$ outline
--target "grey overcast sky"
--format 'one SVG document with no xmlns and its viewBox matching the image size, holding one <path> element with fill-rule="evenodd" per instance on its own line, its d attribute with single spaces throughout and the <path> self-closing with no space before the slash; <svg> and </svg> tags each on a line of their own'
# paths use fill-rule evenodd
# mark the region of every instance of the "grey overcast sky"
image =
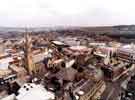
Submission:
<svg viewBox="0 0 135 100">
<path fill-rule="evenodd" d="M 91 26 L 110 25 L 129 24 L 135 24 L 135 0 L 0 0 L 0 26 L 4 26 L 21 27 L 31 27 L 50 26 Z"/>
</svg>

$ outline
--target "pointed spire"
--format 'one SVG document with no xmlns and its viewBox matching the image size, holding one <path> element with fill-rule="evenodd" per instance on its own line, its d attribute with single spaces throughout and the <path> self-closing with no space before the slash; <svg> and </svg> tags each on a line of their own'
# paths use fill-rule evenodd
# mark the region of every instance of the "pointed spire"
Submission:
<svg viewBox="0 0 135 100">
<path fill-rule="evenodd" d="M 31 52 L 32 45 L 31 41 L 30 32 L 29 34 L 27 28 L 26 31 L 24 35 L 25 37 L 25 57 L 26 63 L 26 67 L 30 75 L 31 74 L 32 75 L 35 70 L 34 71 L 34 66 L 32 58 L 32 50 Z"/>
</svg>

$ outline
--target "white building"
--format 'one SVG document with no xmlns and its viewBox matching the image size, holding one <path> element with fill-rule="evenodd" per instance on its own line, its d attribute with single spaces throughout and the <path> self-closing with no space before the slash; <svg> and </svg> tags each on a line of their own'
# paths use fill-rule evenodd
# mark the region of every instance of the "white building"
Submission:
<svg viewBox="0 0 135 100">
<path fill-rule="evenodd" d="M 4 57 L 6 58 L 1 58 L 0 61 L 0 69 L 5 69 L 3 70 L 8 69 L 9 63 L 13 61 L 13 58 L 11 57 Z"/>
</svg>

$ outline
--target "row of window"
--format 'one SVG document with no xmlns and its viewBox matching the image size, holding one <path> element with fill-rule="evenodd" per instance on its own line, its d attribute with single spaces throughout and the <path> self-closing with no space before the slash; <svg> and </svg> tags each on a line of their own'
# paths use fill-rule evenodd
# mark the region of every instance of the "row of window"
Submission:
<svg viewBox="0 0 135 100">
<path fill-rule="evenodd" d="M 9 75 L 9 76 L 4 78 L 0 78 L 0 85 L 3 85 L 9 82 L 11 82 L 17 78 L 17 75 L 15 74 L 11 75 Z"/>
</svg>

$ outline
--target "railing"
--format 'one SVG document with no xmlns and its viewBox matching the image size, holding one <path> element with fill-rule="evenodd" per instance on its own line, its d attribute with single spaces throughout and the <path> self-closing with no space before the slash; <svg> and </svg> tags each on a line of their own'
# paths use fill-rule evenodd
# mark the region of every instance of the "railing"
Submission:
<svg viewBox="0 0 135 100">
<path fill-rule="evenodd" d="M 94 100 L 94 98 L 93 98 L 102 86 L 103 86 L 104 82 L 101 80 L 99 81 L 98 81 L 94 87 L 87 93 L 85 95 L 81 96 L 79 100 Z"/>
</svg>

